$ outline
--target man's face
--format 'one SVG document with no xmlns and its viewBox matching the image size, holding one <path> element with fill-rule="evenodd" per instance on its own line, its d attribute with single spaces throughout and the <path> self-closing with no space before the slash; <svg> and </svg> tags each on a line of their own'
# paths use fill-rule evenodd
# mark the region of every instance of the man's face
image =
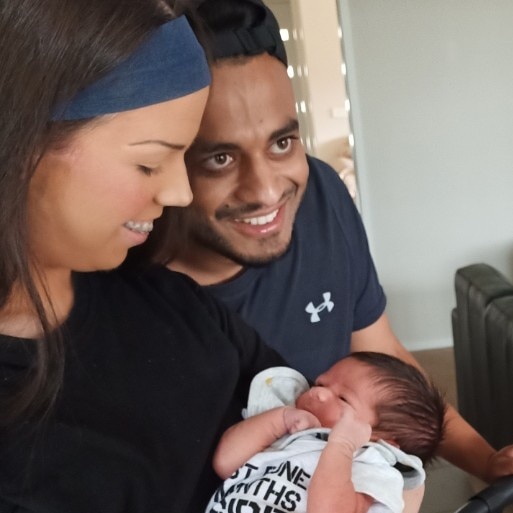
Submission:
<svg viewBox="0 0 513 513">
<path fill-rule="evenodd" d="M 305 153 L 300 140 L 292 87 L 283 64 L 266 53 L 240 63 L 230 60 L 213 65 L 212 84 L 207 105 L 196 140 L 186 155 L 186 162 L 193 195 L 193 201 L 184 214 L 194 258 L 228 259 L 240 265 L 257 265 L 264 264 L 282 255 L 290 243 L 294 219 L 306 186 L 308 171 Z"/>
</svg>

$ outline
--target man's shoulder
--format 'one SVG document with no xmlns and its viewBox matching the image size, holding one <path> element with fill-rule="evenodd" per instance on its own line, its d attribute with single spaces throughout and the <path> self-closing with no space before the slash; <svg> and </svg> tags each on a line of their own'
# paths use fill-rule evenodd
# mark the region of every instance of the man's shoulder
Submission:
<svg viewBox="0 0 513 513">
<path fill-rule="evenodd" d="M 307 154 L 306 157 L 309 168 L 310 173 L 315 177 L 319 177 L 321 179 L 331 179 L 336 178 L 340 179 L 337 173 L 332 166 L 331 166 L 326 162 L 316 157 Z"/>
<path fill-rule="evenodd" d="M 343 181 L 334 168 L 324 161 L 312 156 L 307 155 L 307 161 L 309 168 L 309 178 L 307 186 L 307 192 L 309 195 L 317 193 L 324 199 L 336 201 L 338 204 L 347 202 L 352 207 L 354 203 Z"/>
<path fill-rule="evenodd" d="M 316 218 L 324 218 L 331 219 L 340 229 L 340 224 L 346 226 L 352 220 L 357 223 L 358 216 L 356 206 L 353 199 L 350 195 L 342 179 L 330 165 L 320 159 L 307 155 L 307 160 L 309 167 L 309 178 L 300 210 L 296 219 L 297 223 L 309 223 L 313 212 Z"/>
</svg>

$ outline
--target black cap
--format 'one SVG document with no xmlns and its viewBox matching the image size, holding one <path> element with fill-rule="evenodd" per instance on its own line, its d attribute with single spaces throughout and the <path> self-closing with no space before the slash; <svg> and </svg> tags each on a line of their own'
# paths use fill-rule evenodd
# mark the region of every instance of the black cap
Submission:
<svg viewBox="0 0 513 513">
<path fill-rule="evenodd" d="M 198 5 L 197 12 L 205 26 L 209 39 L 211 57 L 215 60 L 233 57 L 258 55 L 266 52 L 280 60 L 287 67 L 287 57 L 284 45 L 280 35 L 279 25 L 272 11 L 261 0 L 203 0 Z"/>
</svg>

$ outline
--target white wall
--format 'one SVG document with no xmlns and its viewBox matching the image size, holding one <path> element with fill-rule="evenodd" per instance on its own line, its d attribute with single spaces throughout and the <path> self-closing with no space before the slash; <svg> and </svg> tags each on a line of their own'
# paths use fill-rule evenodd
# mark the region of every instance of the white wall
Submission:
<svg viewBox="0 0 513 513">
<path fill-rule="evenodd" d="M 450 313 L 454 305 L 453 278 L 457 267 L 481 261 L 491 264 L 513 279 L 513 1 L 507 0 L 339 0 L 348 74 L 348 92 L 351 100 L 355 151 L 362 210 L 376 264 L 388 297 L 388 311 L 395 331 L 409 349 L 419 349 L 452 345 Z"/>
</svg>

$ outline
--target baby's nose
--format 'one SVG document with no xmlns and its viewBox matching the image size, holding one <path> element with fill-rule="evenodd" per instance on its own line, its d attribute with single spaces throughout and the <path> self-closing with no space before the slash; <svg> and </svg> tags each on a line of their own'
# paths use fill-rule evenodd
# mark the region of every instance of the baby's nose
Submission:
<svg viewBox="0 0 513 513">
<path fill-rule="evenodd" d="M 318 386 L 316 386 L 312 388 L 312 389 L 314 396 L 321 402 L 326 402 L 332 399 L 334 395 L 332 391 L 329 389 L 324 387 Z"/>
</svg>

